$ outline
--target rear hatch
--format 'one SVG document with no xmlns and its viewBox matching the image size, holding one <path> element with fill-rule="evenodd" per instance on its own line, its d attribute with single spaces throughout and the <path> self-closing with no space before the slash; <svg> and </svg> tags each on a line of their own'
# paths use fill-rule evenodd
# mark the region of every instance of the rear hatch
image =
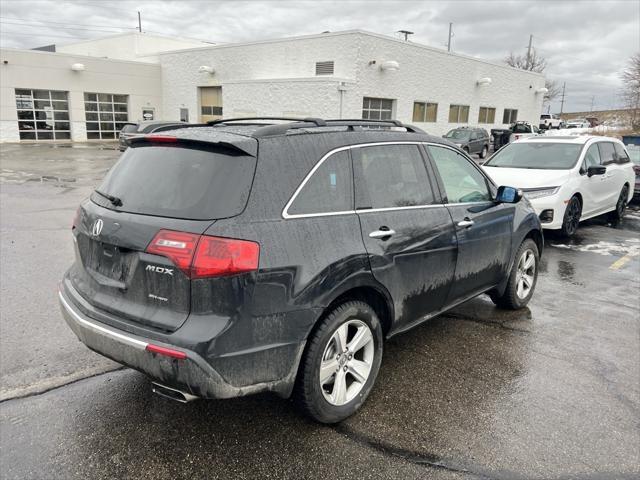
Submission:
<svg viewBox="0 0 640 480">
<path fill-rule="evenodd" d="M 124 320 L 166 331 L 172 331 L 180 327 L 187 317 L 191 307 L 191 262 L 202 233 L 218 219 L 237 216 L 244 210 L 250 191 L 257 160 L 253 155 L 231 145 L 202 142 L 178 141 L 171 137 L 158 137 L 154 140 L 137 139 L 106 176 L 103 182 L 80 207 L 73 229 L 76 248 L 76 261 L 69 273 L 69 280 L 81 296 L 92 305 Z"/>
</svg>

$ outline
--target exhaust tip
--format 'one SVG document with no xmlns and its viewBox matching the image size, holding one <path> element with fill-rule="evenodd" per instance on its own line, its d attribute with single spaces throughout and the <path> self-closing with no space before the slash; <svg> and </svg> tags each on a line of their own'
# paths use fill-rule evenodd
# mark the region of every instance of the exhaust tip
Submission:
<svg viewBox="0 0 640 480">
<path fill-rule="evenodd" d="M 152 383 L 152 392 L 162 397 L 181 403 L 188 403 L 192 401 L 196 400 L 200 398 L 191 394 L 163 385 L 153 382 Z"/>
</svg>

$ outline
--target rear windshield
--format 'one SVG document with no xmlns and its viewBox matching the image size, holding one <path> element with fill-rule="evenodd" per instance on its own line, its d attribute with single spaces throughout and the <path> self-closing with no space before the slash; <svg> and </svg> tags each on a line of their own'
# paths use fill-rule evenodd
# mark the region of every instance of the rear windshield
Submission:
<svg viewBox="0 0 640 480">
<path fill-rule="evenodd" d="M 468 140 L 470 136 L 470 131 L 466 130 L 451 130 L 446 134 L 445 138 L 457 139 L 464 140 Z"/>
<path fill-rule="evenodd" d="M 583 145 L 579 144 L 538 142 L 540 143 L 529 142 L 524 143 L 512 143 L 499 150 L 484 166 L 493 167 L 556 170 L 572 169 L 577 162 L 579 156 Z"/>
<path fill-rule="evenodd" d="M 257 159 L 236 150 L 228 149 L 205 150 L 165 146 L 141 146 L 127 149 L 107 175 L 97 191 L 120 200 L 113 202 L 94 192 L 91 197 L 92 201 L 107 208 L 132 213 L 196 220 L 209 220 L 236 216 L 242 212 L 246 204 L 250 191 Z"/>
<path fill-rule="evenodd" d="M 122 128 L 121 132 L 126 133 L 132 133 L 137 131 L 138 127 L 138 125 L 136 124 L 127 124 Z"/>
</svg>

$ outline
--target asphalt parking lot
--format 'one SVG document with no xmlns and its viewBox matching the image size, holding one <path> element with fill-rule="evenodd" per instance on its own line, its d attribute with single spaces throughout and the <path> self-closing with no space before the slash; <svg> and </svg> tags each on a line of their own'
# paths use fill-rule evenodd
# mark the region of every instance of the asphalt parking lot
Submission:
<svg viewBox="0 0 640 480">
<path fill-rule="evenodd" d="M 73 258 L 70 226 L 75 208 L 119 156 L 111 144 L 69 147 L 33 145 L 3 145 L 0 151 L 0 375 L 0 476 L 7 479 L 142 478 L 332 478 L 631 479 L 640 476 L 640 209 L 633 204 L 620 226 L 610 226 L 602 219 L 585 222 L 571 242 L 548 234 L 536 292 L 528 308 L 518 312 L 498 311 L 486 297 L 479 297 L 387 343 L 383 365 L 374 391 L 361 411 L 337 427 L 319 426 L 299 414 L 289 402 L 267 395 L 220 401 L 198 401 L 182 405 L 152 395 L 147 378 L 88 351 L 67 328 L 57 308 L 56 285 Z"/>
</svg>

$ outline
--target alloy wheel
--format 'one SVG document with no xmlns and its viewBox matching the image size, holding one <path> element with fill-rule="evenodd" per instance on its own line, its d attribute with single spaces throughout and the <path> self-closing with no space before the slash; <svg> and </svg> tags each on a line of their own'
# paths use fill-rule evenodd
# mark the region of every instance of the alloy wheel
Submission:
<svg viewBox="0 0 640 480">
<path fill-rule="evenodd" d="M 522 255 L 519 260 L 516 275 L 516 293 L 520 299 L 524 299 L 528 296 L 532 289 L 534 284 L 536 267 L 536 261 L 534 252 L 528 248 Z"/>
<path fill-rule="evenodd" d="M 566 228 L 567 233 L 571 235 L 577 230 L 579 222 L 580 216 L 580 203 L 574 196 L 567 207 Z"/>
<path fill-rule="evenodd" d="M 354 399 L 363 388 L 369 377 L 373 365 L 375 349 L 374 338 L 371 330 L 367 324 L 360 320 L 352 319 L 339 326 L 326 345 L 322 358 L 319 375 L 319 380 L 323 395 L 326 401 L 335 406 L 342 406 Z"/>
</svg>

